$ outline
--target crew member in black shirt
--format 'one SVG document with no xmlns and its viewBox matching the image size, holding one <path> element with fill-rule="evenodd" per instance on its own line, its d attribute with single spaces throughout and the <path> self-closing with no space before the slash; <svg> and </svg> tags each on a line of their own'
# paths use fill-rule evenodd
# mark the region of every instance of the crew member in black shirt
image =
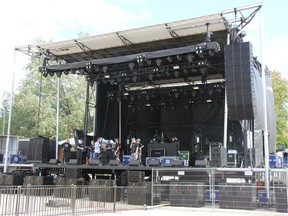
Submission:
<svg viewBox="0 0 288 216">
<path fill-rule="evenodd" d="M 69 161 L 71 157 L 71 149 L 72 147 L 70 143 L 69 139 L 65 139 L 67 140 L 60 146 L 62 146 L 62 150 L 64 154 L 64 159 L 63 163 L 67 164 Z"/>
<path fill-rule="evenodd" d="M 77 147 L 77 164 L 80 165 L 82 164 L 82 157 L 85 146 L 84 145 L 83 140 L 80 139 L 78 144 Z"/>
</svg>

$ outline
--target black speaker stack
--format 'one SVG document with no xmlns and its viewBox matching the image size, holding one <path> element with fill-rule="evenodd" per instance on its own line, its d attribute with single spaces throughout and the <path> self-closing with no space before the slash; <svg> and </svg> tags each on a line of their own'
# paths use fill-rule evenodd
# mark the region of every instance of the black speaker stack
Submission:
<svg viewBox="0 0 288 216">
<path fill-rule="evenodd" d="M 279 212 L 288 213 L 288 209 L 287 194 L 287 186 L 283 184 L 275 184 L 275 191 L 276 207 L 276 211 Z"/>
<path fill-rule="evenodd" d="M 158 204 L 159 204 L 160 200 L 160 198 L 152 195 L 152 183 L 150 182 L 129 182 L 128 185 L 129 186 L 127 190 L 128 200 L 128 204 L 135 205 L 142 205 L 146 204 L 147 205 L 151 205 L 152 203 L 152 198 L 153 200 L 153 205 Z"/>
<path fill-rule="evenodd" d="M 226 84 L 227 96 L 228 114 L 230 120 L 240 120 L 253 119 L 254 117 L 253 111 L 252 94 L 251 78 L 252 74 L 252 66 L 253 62 L 252 45 L 248 42 L 243 43 L 234 43 L 226 46 L 224 51 L 225 55 L 225 72 Z"/>
<path fill-rule="evenodd" d="M 50 144 L 50 140 L 47 138 L 41 137 L 37 138 L 39 137 L 30 139 L 29 146 L 28 144 L 27 159 L 29 161 L 33 161 L 45 163 L 48 163 L 49 159 Z"/>
<path fill-rule="evenodd" d="M 244 184 L 231 184 L 221 183 L 219 187 L 219 207 L 222 208 L 233 209 L 237 209 L 252 210 L 256 208 L 257 204 L 257 195 L 256 186 L 257 185 L 248 183 Z"/>
<path fill-rule="evenodd" d="M 177 206 L 196 207 L 200 207 L 205 206 L 204 191 L 204 183 L 202 182 L 172 182 L 170 186 L 170 205 L 173 206 Z"/>
<path fill-rule="evenodd" d="M 90 185 L 94 185 L 97 187 L 89 188 L 88 194 L 89 196 L 89 200 L 93 201 L 110 202 L 114 202 L 115 196 L 114 198 L 114 194 L 116 197 L 116 201 L 120 201 L 120 188 L 114 188 L 115 182 L 114 180 L 102 179 L 93 179 L 91 180 L 90 181 Z M 115 193 L 116 191 L 116 195 Z"/>
<path fill-rule="evenodd" d="M 211 148 L 211 153 L 210 166 L 213 167 L 222 167 L 227 165 L 227 153 L 225 147 L 221 145 L 212 145 Z"/>
</svg>

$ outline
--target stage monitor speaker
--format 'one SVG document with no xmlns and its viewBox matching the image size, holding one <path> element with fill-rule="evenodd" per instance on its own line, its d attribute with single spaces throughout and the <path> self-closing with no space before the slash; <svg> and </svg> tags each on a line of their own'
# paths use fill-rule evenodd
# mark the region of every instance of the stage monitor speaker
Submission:
<svg viewBox="0 0 288 216">
<path fill-rule="evenodd" d="M 253 72 L 253 62 L 252 45 L 248 42 L 243 43 L 234 43 L 225 46 L 225 51 L 224 49 L 225 57 L 225 72 L 227 96 L 228 114 L 230 120 L 240 120 L 253 119 L 254 117 L 253 109 L 252 86 L 251 87 Z"/>
<path fill-rule="evenodd" d="M 91 165 L 96 166 L 100 166 L 101 164 L 100 160 L 96 159 L 97 160 L 93 159 L 91 160 L 89 160 L 88 164 Z"/>
<path fill-rule="evenodd" d="M 182 160 L 174 160 L 171 162 L 171 166 L 174 167 L 184 167 L 184 161 Z"/>
<path fill-rule="evenodd" d="M 142 163 L 138 160 L 133 160 L 131 158 L 128 165 L 131 166 L 140 166 L 141 164 Z"/>
<path fill-rule="evenodd" d="M 109 166 L 118 166 L 122 163 L 118 160 L 110 160 L 109 162 Z"/>
<path fill-rule="evenodd" d="M 208 167 L 208 163 L 207 159 L 202 159 L 204 160 L 195 160 L 195 167 L 201 167 L 205 168 Z"/>
<path fill-rule="evenodd" d="M 70 159 L 68 163 L 70 165 L 77 165 L 77 159 Z"/>
<path fill-rule="evenodd" d="M 59 164 L 61 162 L 57 159 L 50 159 L 49 162 L 49 164 Z"/>
<path fill-rule="evenodd" d="M 159 167 L 160 165 L 160 161 L 156 159 L 157 160 L 152 160 L 148 161 L 148 166 L 151 167 Z"/>
</svg>

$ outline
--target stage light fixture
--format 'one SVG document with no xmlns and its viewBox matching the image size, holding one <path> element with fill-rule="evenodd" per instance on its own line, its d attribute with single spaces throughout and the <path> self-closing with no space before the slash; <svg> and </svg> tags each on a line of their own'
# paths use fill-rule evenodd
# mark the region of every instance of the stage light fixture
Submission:
<svg viewBox="0 0 288 216">
<path fill-rule="evenodd" d="M 202 68 L 204 67 L 200 68 L 200 71 L 202 75 L 206 74 L 206 68 Z"/>
<path fill-rule="evenodd" d="M 74 69 L 72 69 L 71 72 L 72 74 L 76 74 L 76 70 Z"/>
<path fill-rule="evenodd" d="M 107 73 L 108 67 L 106 65 L 102 67 L 102 71 L 105 73 Z"/>
<path fill-rule="evenodd" d="M 48 75 L 48 73 L 46 72 L 41 74 L 46 78 Z"/>
<path fill-rule="evenodd" d="M 173 61 L 172 57 L 168 56 L 167 59 L 168 62 L 170 63 L 174 62 Z"/>
<path fill-rule="evenodd" d="M 128 67 L 131 69 L 129 70 L 133 70 L 135 65 L 133 62 L 130 62 L 128 65 Z"/>
<path fill-rule="evenodd" d="M 153 74 L 149 74 L 148 77 L 148 78 L 151 82 L 153 79 Z"/>
<path fill-rule="evenodd" d="M 162 66 L 161 65 L 162 61 L 161 59 L 156 59 L 156 61 L 155 62 L 158 67 Z"/>
<path fill-rule="evenodd" d="M 182 56 L 181 55 L 177 55 L 176 58 L 178 61 L 182 61 Z"/>
<path fill-rule="evenodd" d="M 63 74 L 64 73 L 66 75 L 70 74 L 69 73 L 69 70 L 64 70 Z"/>
<path fill-rule="evenodd" d="M 179 76 L 179 71 L 177 70 L 173 72 L 175 77 L 178 78 Z"/>
<path fill-rule="evenodd" d="M 82 67 L 79 71 L 80 76 L 81 75 L 84 75 L 84 71 L 85 72 L 83 68 Z"/>
<path fill-rule="evenodd" d="M 54 72 L 50 71 L 48 73 L 52 78 L 54 76 Z"/>
<path fill-rule="evenodd" d="M 132 80 L 134 81 L 132 82 L 137 82 L 137 76 L 133 76 Z"/>
<path fill-rule="evenodd" d="M 199 90 L 199 86 L 194 86 L 193 89 L 195 90 Z"/>
<path fill-rule="evenodd" d="M 207 103 L 211 103 L 213 101 L 211 99 L 207 99 L 206 101 Z"/>
<path fill-rule="evenodd" d="M 58 71 L 57 70 L 56 74 L 58 78 L 60 78 L 62 74 L 62 72 Z"/>
<path fill-rule="evenodd" d="M 147 65 L 150 65 L 148 66 L 152 65 L 152 61 L 149 59 L 146 60 Z"/>
<path fill-rule="evenodd" d="M 135 98 L 135 96 L 134 95 L 130 95 L 130 100 L 133 102 Z"/>
<path fill-rule="evenodd" d="M 180 69 L 180 66 L 179 65 L 175 65 L 174 64 L 173 69 L 176 70 Z"/>
<path fill-rule="evenodd" d="M 194 55 L 190 54 L 188 54 L 186 58 L 187 58 L 188 62 L 191 63 L 193 61 L 194 57 Z"/>
<path fill-rule="evenodd" d="M 108 75 L 107 73 L 104 77 L 105 79 L 109 79 L 110 77 L 109 73 Z"/>
<path fill-rule="evenodd" d="M 110 79 L 109 81 L 112 86 L 114 83 L 114 79 Z"/>
<path fill-rule="evenodd" d="M 213 33 L 208 31 L 204 33 L 205 39 L 205 41 L 206 43 L 211 42 L 211 35 L 213 35 Z"/>
<path fill-rule="evenodd" d="M 179 93 L 177 92 L 175 92 L 174 95 L 176 99 L 179 97 Z"/>
<path fill-rule="evenodd" d="M 151 107 L 151 105 L 152 104 L 148 103 L 144 105 L 147 107 Z"/>
<path fill-rule="evenodd" d="M 208 52 L 209 56 L 213 57 L 214 55 L 214 51 L 213 50 L 209 50 Z"/>
<path fill-rule="evenodd" d="M 211 97 L 213 93 L 213 91 L 214 90 L 210 89 L 209 88 L 208 93 Z"/>
</svg>

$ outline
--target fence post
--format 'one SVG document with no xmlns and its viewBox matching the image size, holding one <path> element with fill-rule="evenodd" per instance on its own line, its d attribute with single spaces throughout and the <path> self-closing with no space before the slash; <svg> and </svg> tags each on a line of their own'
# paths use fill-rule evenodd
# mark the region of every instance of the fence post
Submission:
<svg viewBox="0 0 288 216">
<path fill-rule="evenodd" d="M 117 197 L 116 199 L 117 195 L 116 192 L 117 194 L 117 186 L 115 183 L 114 188 L 114 193 L 113 202 L 114 200 L 113 207 L 113 213 L 115 213 L 116 209 L 116 203 Z"/>
<path fill-rule="evenodd" d="M 212 187 L 210 195 L 212 199 L 211 198 L 212 204 L 212 209 L 214 212 L 215 208 L 215 199 L 216 195 L 215 186 L 215 168 L 212 168 L 211 171 L 211 183 Z"/>
<path fill-rule="evenodd" d="M 75 211 L 76 199 L 76 194 L 77 186 L 73 184 L 71 186 L 72 193 L 71 196 L 72 194 L 71 199 L 71 203 L 72 215 L 75 215 Z"/>
<path fill-rule="evenodd" d="M 19 211 L 20 201 L 21 190 L 21 186 L 18 186 L 17 189 L 16 203 L 15 214 L 17 216 L 19 215 Z"/>
<path fill-rule="evenodd" d="M 27 215 L 29 211 L 29 207 L 30 195 L 31 194 L 30 191 L 31 193 L 30 189 L 31 185 L 29 183 L 26 188 L 26 193 L 25 191 L 26 195 L 26 199 L 25 208 L 25 212 Z"/>
</svg>

